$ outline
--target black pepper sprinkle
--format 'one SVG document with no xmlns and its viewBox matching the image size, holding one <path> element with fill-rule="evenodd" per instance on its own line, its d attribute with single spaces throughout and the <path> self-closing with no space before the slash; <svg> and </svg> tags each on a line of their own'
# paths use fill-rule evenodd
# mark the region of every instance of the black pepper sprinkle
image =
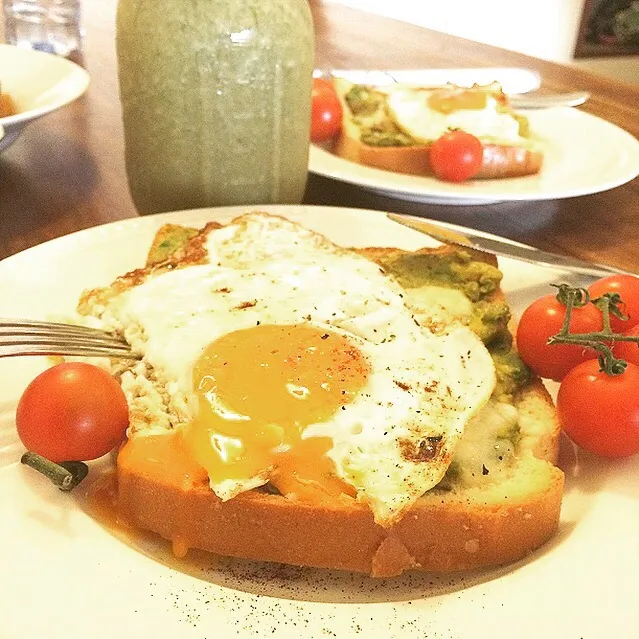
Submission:
<svg viewBox="0 0 639 639">
<path fill-rule="evenodd" d="M 482 475 L 484 475 L 484 476 L 489 474 L 489 470 L 487 469 L 485 465 L 482 465 Z"/>
<path fill-rule="evenodd" d="M 329 337 L 329 335 L 330 334 L 326 333 L 321 336 L 322 341 L 323 340 L 330 338 Z"/>
</svg>

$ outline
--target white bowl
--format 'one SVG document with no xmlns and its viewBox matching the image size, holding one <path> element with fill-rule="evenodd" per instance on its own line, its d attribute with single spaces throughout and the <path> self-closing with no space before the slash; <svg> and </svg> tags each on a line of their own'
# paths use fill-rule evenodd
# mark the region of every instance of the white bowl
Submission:
<svg viewBox="0 0 639 639">
<path fill-rule="evenodd" d="M 27 124 L 74 101 L 84 93 L 89 83 L 88 73 L 78 65 L 64 58 L 50 54 L 5 44 L 0 44 L 0 83 L 2 92 L 10 95 L 16 104 L 18 113 L 9 117 L 0 118 L 0 152 L 14 142 Z M 1 132 L 4 128 L 4 138 Z"/>
</svg>

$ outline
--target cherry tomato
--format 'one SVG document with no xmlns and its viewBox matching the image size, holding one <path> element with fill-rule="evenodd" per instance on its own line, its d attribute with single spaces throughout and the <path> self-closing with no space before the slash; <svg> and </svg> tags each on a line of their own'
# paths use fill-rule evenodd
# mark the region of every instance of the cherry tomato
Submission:
<svg viewBox="0 0 639 639">
<path fill-rule="evenodd" d="M 482 166 L 483 148 L 479 139 L 472 135 L 460 130 L 455 130 L 444 134 L 433 143 L 430 149 L 430 164 L 436 176 L 443 180 L 454 182 L 461 182 L 476 175 Z"/>
<path fill-rule="evenodd" d="M 622 457 L 639 453 L 639 366 L 630 363 L 622 374 L 612 376 L 600 371 L 598 360 L 591 360 L 580 364 L 568 373 L 561 383 L 557 398 L 557 408 L 560 421 L 565 432 L 576 444 L 589 451 L 605 457 Z"/>
<path fill-rule="evenodd" d="M 639 343 L 634 342 L 618 341 L 613 346 L 613 350 L 615 357 L 637 365 L 639 366 Z M 639 337 L 639 323 L 629 330 L 625 331 L 623 334 L 627 336 Z"/>
<path fill-rule="evenodd" d="M 63 363 L 45 370 L 30 383 L 24 392 L 17 407 L 16 420 L 18 435 L 26 448 L 55 462 L 88 460 L 95 459 L 109 452 L 123 439 L 128 423 L 128 408 L 125 396 L 118 382 L 104 370 L 86 363 Z"/>
<path fill-rule="evenodd" d="M 331 82 L 325 79 L 315 77 L 313 81 L 312 100 L 311 131 L 311 141 L 318 142 L 324 141 L 331 138 L 337 134 L 341 128 L 342 124 L 342 106 L 338 96 Z"/>
<path fill-rule="evenodd" d="M 554 295 L 547 295 L 535 301 L 524 311 L 518 325 L 516 339 L 518 352 L 523 361 L 541 377 L 559 381 L 573 368 L 579 363 L 598 357 L 595 350 L 576 345 L 560 344 L 547 345 L 548 339 L 559 332 L 564 322 L 566 307 L 558 301 Z M 581 333 L 599 331 L 602 327 L 602 314 L 592 303 L 582 307 L 573 308 L 569 331 Z"/>
<path fill-rule="evenodd" d="M 623 303 L 620 306 L 620 310 L 630 318 L 627 320 L 623 320 L 610 314 L 611 326 L 614 332 L 624 332 L 639 324 L 639 277 L 619 274 L 606 277 L 599 280 L 592 284 L 588 289 L 590 294 L 593 299 L 601 296 L 605 293 L 618 293 L 621 297 Z"/>
</svg>

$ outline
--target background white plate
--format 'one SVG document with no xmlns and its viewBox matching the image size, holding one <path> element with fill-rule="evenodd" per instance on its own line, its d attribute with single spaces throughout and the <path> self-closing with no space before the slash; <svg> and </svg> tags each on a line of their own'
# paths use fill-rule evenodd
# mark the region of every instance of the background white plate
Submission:
<svg viewBox="0 0 639 639">
<path fill-rule="evenodd" d="M 180 562 L 167 559 L 166 544 L 140 539 L 134 547 L 123 543 L 84 513 L 76 495 L 63 494 L 17 461 L 23 449 L 16 437 L 13 418 L 15 405 L 24 386 L 44 364 L 38 358 L 0 359 L 0 638 L 5 639 L 65 639 L 76 636 L 110 639 L 114 636 L 182 639 L 275 637 L 285 639 L 341 637 L 437 639 L 537 639 L 547 637 L 566 639 L 636 638 L 639 621 L 636 580 L 639 573 L 639 457 L 617 462 L 598 460 L 565 447 L 563 464 L 567 471 L 567 487 L 558 536 L 526 560 L 497 570 L 444 577 L 415 573 L 385 582 L 347 573 L 230 561 L 216 563 L 206 557 Z M 107 283 L 116 276 L 143 263 L 154 230 L 167 221 L 198 225 L 213 218 L 225 222 L 248 207 L 186 212 L 132 219 L 86 230 L 43 244 L 0 262 L 0 316 L 43 317 L 72 310 L 82 289 Z M 390 221 L 380 212 L 320 207 L 270 207 L 259 207 L 288 216 L 346 245 L 394 245 L 412 250 L 429 243 L 428 238 Z M 504 287 L 516 311 L 547 290 L 547 283 L 564 279 L 561 273 L 503 259 Z"/>
<path fill-rule="evenodd" d="M 604 120 L 577 109 L 566 107 L 526 111 L 531 130 L 542 141 L 544 152 L 544 163 L 540 173 L 532 176 L 494 180 L 472 180 L 459 184 L 450 183 L 431 178 L 391 172 L 365 166 L 343 159 L 316 145 L 311 145 L 309 170 L 316 174 L 361 186 L 370 190 L 409 200 L 439 204 L 466 205 L 515 200 L 538 200 L 568 198 L 603 191 L 628 182 L 639 174 L 639 141 L 626 131 Z"/>
<path fill-rule="evenodd" d="M 60 56 L 0 43 L 0 82 L 2 86 L 2 92 L 10 95 L 16 103 L 19 111 L 16 115 L 0 118 L 0 129 L 4 128 L 5 136 L 0 141 L 0 152 L 16 140 L 25 126 L 30 122 L 62 107 L 80 97 L 87 88 L 89 81 L 88 73 L 78 65 Z"/>
</svg>

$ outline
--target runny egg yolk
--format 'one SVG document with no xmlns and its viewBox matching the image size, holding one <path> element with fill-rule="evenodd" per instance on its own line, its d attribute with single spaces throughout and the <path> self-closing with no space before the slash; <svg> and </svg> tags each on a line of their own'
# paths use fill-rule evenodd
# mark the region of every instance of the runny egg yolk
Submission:
<svg viewBox="0 0 639 639">
<path fill-rule="evenodd" d="M 228 479 L 245 480 L 269 472 L 270 481 L 281 493 L 316 502 L 324 501 L 344 493 L 354 495 L 353 489 L 335 476 L 333 463 L 326 454 L 332 446 L 332 439 L 324 437 L 302 437 L 308 425 L 328 420 L 353 400 L 365 385 L 371 368 L 361 351 L 340 334 L 307 324 L 291 325 L 260 325 L 226 334 L 213 342 L 206 348 L 194 367 L 193 382 L 198 404 L 198 414 L 185 432 L 185 442 L 193 457 L 208 473 L 213 484 Z"/>
<path fill-rule="evenodd" d="M 486 108 L 488 95 L 484 92 L 476 90 L 460 90 L 456 91 L 446 90 L 436 90 L 428 94 L 428 106 L 432 109 L 441 113 L 447 114 L 457 110 L 469 109 L 478 110 Z"/>
</svg>

